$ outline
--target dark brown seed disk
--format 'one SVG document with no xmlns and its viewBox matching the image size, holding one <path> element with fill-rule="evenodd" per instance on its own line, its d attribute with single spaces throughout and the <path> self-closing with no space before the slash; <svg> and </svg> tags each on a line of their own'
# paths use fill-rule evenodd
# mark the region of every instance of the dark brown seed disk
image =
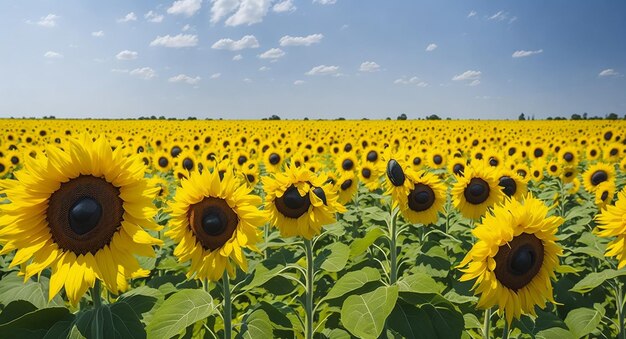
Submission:
<svg viewBox="0 0 626 339">
<path fill-rule="evenodd" d="M 188 213 L 189 225 L 197 240 L 204 248 L 213 251 L 223 246 L 233 235 L 239 222 L 238 215 L 230 207 L 227 202 L 223 199 L 211 197 L 206 197 L 200 202 L 190 206 Z"/>
<path fill-rule="evenodd" d="M 292 185 L 284 192 L 283 196 L 275 200 L 275 205 L 278 211 L 284 216 L 290 218 L 296 219 L 298 218 L 307 212 L 311 203 L 308 195 L 300 196 L 299 192 L 296 187 Z"/>
<path fill-rule="evenodd" d="M 540 270 L 543 263 L 544 255 L 544 249 L 543 242 L 534 235 L 526 233 L 522 233 L 507 244 L 500 246 L 498 252 L 493 259 L 496 261 L 496 267 L 494 271 L 497 280 L 509 289 L 516 291 L 528 285 Z"/>
<path fill-rule="evenodd" d="M 119 228 L 123 219 L 124 210 L 119 188 L 108 182 L 103 178 L 99 178 L 89 175 L 83 175 L 61 184 L 60 188 L 50 195 L 47 212 L 47 220 L 53 240 L 57 243 L 60 248 L 73 252 L 77 255 L 89 253 L 94 254 L 103 247 L 109 244 L 114 234 Z"/>
<path fill-rule="evenodd" d="M 467 201 L 472 204 L 476 205 L 480 204 L 484 202 L 488 199 L 490 192 L 489 184 L 484 180 L 480 178 L 472 178 L 467 186 L 464 191 L 464 196 Z"/>
<path fill-rule="evenodd" d="M 428 210 L 435 202 L 435 197 L 434 192 L 430 186 L 421 183 L 415 185 L 413 190 L 411 190 L 408 196 L 408 205 L 410 209 L 416 212 L 420 212 Z"/>
</svg>

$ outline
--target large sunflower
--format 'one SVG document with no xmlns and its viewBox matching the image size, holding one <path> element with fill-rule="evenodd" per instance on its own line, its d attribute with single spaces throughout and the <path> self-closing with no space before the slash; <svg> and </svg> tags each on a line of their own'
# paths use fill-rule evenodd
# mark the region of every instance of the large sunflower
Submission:
<svg viewBox="0 0 626 339">
<path fill-rule="evenodd" d="M 488 208 L 501 201 L 503 194 L 502 190 L 499 184 L 497 173 L 493 167 L 484 166 L 480 163 L 477 164 L 473 163 L 472 166 L 467 166 L 463 177 L 457 177 L 457 181 L 453 187 L 451 192 L 454 205 L 466 218 L 477 219 L 484 215 Z"/>
<path fill-rule="evenodd" d="M 127 278 L 147 276 L 150 272 L 140 267 L 135 255 L 154 256 L 153 245 L 161 245 L 161 240 L 152 237 L 144 228 L 155 230 L 161 228 L 151 220 L 157 212 L 151 201 L 158 192 L 158 188 L 150 187 L 144 178 L 145 166 L 137 156 L 127 157 L 119 147 L 113 152 L 110 145 L 102 136 L 94 142 L 87 136 L 80 141 L 72 140 L 66 151 L 53 147 L 47 148 L 47 157 L 28 158 L 23 170 L 16 173 L 17 182 L 5 191 L 11 203 L 0 206 L 0 241 L 3 245 L 0 255 L 17 250 L 11 266 L 25 264 L 25 280 L 40 273 L 48 267 L 52 268 L 49 293 L 50 300 L 65 286 L 65 291 L 71 303 L 76 304 L 88 288 L 94 286 L 96 279 L 101 280 L 108 290 L 115 294 L 127 289 Z"/>
<path fill-rule="evenodd" d="M 278 173 L 273 177 L 263 177 L 263 186 L 266 192 L 265 203 L 265 209 L 269 211 L 271 223 L 278 228 L 284 237 L 299 236 L 309 239 L 320 233 L 322 226 L 335 222 L 335 212 L 345 212 L 345 207 L 337 202 L 338 197 L 331 183 L 327 181 L 325 175 L 317 175 L 302 167 L 286 166 L 284 172 Z"/>
<path fill-rule="evenodd" d="M 620 269 L 626 265 L 626 234 L 625 230 L 626 224 L 626 220 L 624 216 L 626 215 L 626 189 L 624 189 L 618 193 L 618 198 L 614 205 L 606 205 L 605 209 L 601 211 L 601 213 L 596 216 L 597 224 L 597 234 L 602 237 L 618 237 L 608 244 L 605 256 L 610 257 L 616 257 L 618 261 L 618 268 Z"/>
<path fill-rule="evenodd" d="M 261 239 L 258 227 L 263 225 L 267 220 L 266 214 L 258 209 L 261 204 L 261 198 L 250 194 L 251 188 L 244 183 L 239 183 L 231 171 L 224 171 L 221 181 L 219 170 L 212 171 L 193 172 L 188 180 L 182 180 L 171 205 L 170 229 L 164 234 L 178 243 L 173 253 L 181 261 L 191 260 L 191 266 L 186 276 L 198 279 L 220 280 L 226 268 L 232 277 L 235 272 L 235 268 L 228 259 L 233 259 L 242 269 L 247 270 L 247 262 L 243 253 L 243 248 L 256 249 L 256 243 Z"/>
<path fill-rule="evenodd" d="M 555 275 L 555 269 L 560 265 L 558 256 L 562 254 L 562 249 L 556 242 L 556 232 L 564 219 L 554 216 L 548 217 L 548 208 L 539 200 L 527 195 L 524 201 L 507 199 L 504 203 L 497 205 L 472 232 L 478 240 L 459 265 L 463 274 L 459 281 L 476 280 L 473 287 L 475 294 L 480 294 L 478 307 L 489 308 L 497 305 L 500 311 L 505 313 L 507 322 L 511 323 L 513 318 L 519 319 L 522 314 L 535 314 L 535 306 L 544 307 L 547 300 L 554 303 L 551 280 Z"/>
<path fill-rule="evenodd" d="M 409 221 L 414 224 L 421 224 L 425 225 L 435 223 L 438 219 L 438 212 L 441 211 L 446 200 L 446 187 L 442 184 L 437 176 L 431 173 L 425 171 L 421 171 L 416 173 L 411 170 L 407 172 L 407 177 L 413 185 L 407 196 L 402 199 L 398 202 L 402 215 Z"/>
<path fill-rule="evenodd" d="M 594 193 L 599 184 L 606 181 L 613 182 L 615 179 L 615 169 L 613 165 L 605 163 L 599 162 L 597 164 L 591 165 L 583 175 L 583 184 L 586 190 L 591 193 Z"/>
</svg>

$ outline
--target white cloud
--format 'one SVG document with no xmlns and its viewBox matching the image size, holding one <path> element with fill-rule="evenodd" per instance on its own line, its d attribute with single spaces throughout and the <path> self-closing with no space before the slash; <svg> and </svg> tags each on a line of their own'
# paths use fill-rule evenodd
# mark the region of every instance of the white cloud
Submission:
<svg viewBox="0 0 626 339">
<path fill-rule="evenodd" d="M 211 79 L 217 79 L 221 77 L 221 73 L 215 73 L 211 75 L 210 78 Z"/>
<path fill-rule="evenodd" d="M 454 81 L 476 80 L 479 79 L 481 75 L 481 71 L 468 70 L 461 74 L 457 75 L 452 78 L 453 82 Z"/>
<path fill-rule="evenodd" d="M 362 72 L 375 72 L 380 70 L 380 66 L 375 62 L 371 61 L 364 61 L 360 66 L 359 71 Z"/>
<path fill-rule="evenodd" d="M 410 78 L 404 77 L 400 78 L 399 78 L 394 81 L 394 84 L 409 85 L 415 85 L 419 87 L 427 87 L 429 84 L 425 82 L 420 80 L 418 77 L 414 76 Z"/>
<path fill-rule="evenodd" d="M 324 36 L 321 34 L 313 34 L 303 37 L 295 37 L 287 35 L 280 38 L 279 42 L 281 46 L 309 46 L 316 43 L 320 43 Z"/>
<path fill-rule="evenodd" d="M 263 18 L 266 16 L 272 2 L 271 0 L 212 0 L 211 17 L 211 23 L 219 23 L 224 17 L 229 16 L 225 21 L 225 26 L 237 26 L 246 24 L 250 25 L 262 22 Z"/>
<path fill-rule="evenodd" d="M 63 58 L 63 55 L 59 53 L 52 51 L 47 51 L 44 55 L 44 57 L 52 59 L 58 59 Z"/>
<path fill-rule="evenodd" d="M 243 56 L 240 54 L 235 55 L 232 59 L 234 61 L 239 61 L 243 59 Z"/>
<path fill-rule="evenodd" d="M 117 20 L 119 22 L 123 22 L 136 21 L 137 19 L 137 17 L 134 12 L 129 12 L 131 13 L 126 14 L 126 16 Z"/>
<path fill-rule="evenodd" d="M 151 10 L 143 16 L 148 21 L 154 23 L 160 23 L 163 21 L 164 17 L 164 15 L 159 14 Z"/>
<path fill-rule="evenodd" d="M 470 84 L 469 82 L 469 86 L 476 86 L 480 84 L 481 83 L 479 79 L 477 79 L 473 80 Z"/>
<path fill-rule="evenodd" d="M 330 75 L 334 74 L 336 75 L 340 67 L 336 66 L 332 66 L 320 65 L 315 67 L 314 67 L 309 71 L 304 74 L 309 75 Z"/>
<path fill-rule="evenodd" d="M 306 82 L 302 80 L 295 80 L 293 84 L 297 86 L 300 85 L 304 84 Z"/>
<path fill-rule="evenodd" d="M 244 77 L 243 82 L 248 83 L 252 83 L 252 80 L 249 78 L 245 78 Z"/>
<path fill-rule="evenodd" d="M 148 67 L 145 67 L 141 68 L 137 68 L 132 70 L 129 74 L 146 80 L 149 80 L 157 76 L 155 71 L 152 68 Z"/>
<path fill-rule="evenodd" d="M 509 12 L 500 11 L 488 18 L 488 20 L 501 21 L 508 19 Z"/>
<path fill-rule="evenodd" d="M 134 51 L 124 50 L 123 50 L 116 55 L 116 59 L 121 60 L 132 60 L 137 59 L 138 55 L 138 53 Z"/>
<path fill-rule="evenodd" d="M 286 53 L 282 50 L 278 48 L 273 48 L 257 56 L 260 58 L 263 59 L 278 59 L 284 56 Z"/>
<path fill-rule="evenodd" d="M 541 49 L 532 51 L 521 50 L 515 51 L 512 55 L 513 58 L 518 58 L 527 57 L 533 55 L 542 53 L 544 51 Z"/>
<path fill-rule="evenodd" d="M 37 25 L 44 27 L 51 28 L 56 26 L 56 20 L 60 18 L 60 17 L 54 14 L 49 14 L 44 17 L 41 17 L 39 21 L 36 22 Z M 30 20 L 26 22 L 28 23 L 32 23 Z"/>
<path fill-rule="evenodd" d="M 201 9 L 202 0 L 178 0 L 173 3 L 167 10 L 167 14 L 177 15 L 182 14 L 188 17 L 192 16 Z"/>
<path fill-rule="evenodd" d="M 515 16 L 513 17 L 509 20 L 509 24 L 513 23 L 513 22 L 517 21 L 517 17 Z"/>
<path fill-rule="evenodd" d="M 477 12 L 474 10 L 472 10 L 467 16 L 467 18 L 470 18 L 477 15 Z"/>
<path fill-rule="evenodd" d="M 248 48 L 257 48 L 260 46 L 255 36 L 251 35 L 247 35 L 238 40 L 234 40 L 226 38 L 219 40 L 213 44 L 211 48 L 216 49 L 236 51 L 241 50 Z"/>
<path fill-rule="evenodd" d="M 114 73 L 129 73 L 129 70 L 127 69 L 111 69 L 111 72 Z"/>
<path fill-rule="evenodd" d="M 433 51 L 438 48 L 438 45 L 434 43 L 432 43 L 428 45 L 425 50 L 429 52 Z"/>
<path fill-rule="evenodd" d="M 270 68 L 266 66 L 263 66 L 259 68 L 259 71 L 263 72 L 271 70 L 270 69 Z"/>
<path fill-rule="evenodd" d="M 279 13 L 288 12 L 292 12 L 296 10 L 297 9 L 293 4 L 292 0 L 284 0 L 284 1 L 276 3 L 272 8 L 273 11 Z"/>
<path fill-rule="evenodd" d="M 199 76 L 193 77 L 184 74 L 180 74 L 173 77 L 171 77 L 167 80 L 170 82 L 176 83 L 183 82 L 188 84 L 193 85 L 197 84 L 201 79 Z"/>
<path fill-rule="evenodd" d="M 157 38 L 150 43 L 150 46 L 160 46 L 172 48 L 176 48 L 191 47 L 196 46 L 198 42 L 197 35 L 185 34 L 179 34 L 175 36 L 165 35 L 167 36 L 157 36 Z"/>
<path fill-rule="evenodd" d="M 600 77 L 617 77 L 621 75 L 620 73 L 611 68 L 609 69 L 605 69 L 601 71 L 598 75 Z"/>
<path fill-rule="evenodd" d="M 91 33 L 92 36 L 95 37 L 103 37 L 105 35 L 103 31 L 101 29 L 100 31 L 96 31 Z"/>
<path fill-rule="evenodd" d="M 329 5 L 334 4 L 338 1 L 336 0 L 313 0 L 313 3 L 318 3 L 324 5 Z"/>
<path fill-rule="evenodd" d="M 183 32 L 190 30 L 191 28 L 192 27 L 188 24 L 187 23 L 184 27 L 183 25 L 182 31 L 185 31 Z"/>
</svg>

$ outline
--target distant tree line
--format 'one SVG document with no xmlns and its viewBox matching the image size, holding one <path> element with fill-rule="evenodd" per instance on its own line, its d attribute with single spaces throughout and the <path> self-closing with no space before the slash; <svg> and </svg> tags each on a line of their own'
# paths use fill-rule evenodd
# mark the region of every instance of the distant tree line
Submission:
<svg viewBox="0 0 626 339">
<path fill-rule="evenodd" d="M 581 115 L 576 113 L 571 115 L 570 120 L 617 120 L 621 118 L 615 113 L 611 113 L 607 114 L 603 117 L 597 116 L 589 117 L 587 112 L 585 112 Z M 548 120 L 569 120 L 565 117 L 560 116 L 552 117 L 550 116 L 545 119 Z M 535 120 L 533 115 L 530 119 L 527 119 L 524 113 L 521 113 L 518 118 L 518 120 Z M 626 115 L 624 115 L 623 119 L 626 120 Z"/>
</svg>

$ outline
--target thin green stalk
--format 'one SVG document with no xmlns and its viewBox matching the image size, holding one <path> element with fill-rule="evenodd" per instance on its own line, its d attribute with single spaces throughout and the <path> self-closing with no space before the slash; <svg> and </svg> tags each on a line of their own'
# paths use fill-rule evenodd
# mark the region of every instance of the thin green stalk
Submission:
<svg viewBox="0 0 626 339">
<path fill-rule="evenodd" d="M 626 339 L 626 333 L 624 329 L 624 323 L 623 300 L 624 298 L 623 293 L 622 284 L 618 282 L 617 287 L 616 293 L 617 293 L 616 307 L 618 315 L 619 327 L 619 338 L 624 339 Z"/>
<path fill-rule="evenodd" d="M 390 229 L 389 233 L 390 239 L 390 284 L 395 284 L 397 280 L 398 269 L 397 264 L 397 214 L 392 208 L 390 218 Z"/>
<path fill-rule="evenodd" d="M 224 332 L 224 339 L 230 339 L 232 335 L 232 302 L 230 294 L 231 293 L 230 289 L 229 278 L 227 271 L 224 271 L 222 280 L 223 290 L 223 299 L 224 305 L 223 310 Z"/>
<path fill-rule="evenodd" d="M 305 306 L 306 316 L 305 335 L 306 339 L 312 339 L 314 330 L 313 325 L 314 310 L 313 305 L 313 283 L 314 275 L 313 252 L 311 240 L 304 239 L 304 243 L 305 249 L 307 266 L 306 283 Z"/>
<path fill-rule="evenodd" d="M 491 308 L 489 308 L 485 310 L 484 316 L 483 333 L 483 337 L 484 339 L 488 339 L 490 338 L 490 334 L 491 312 L 492 311 Z"/>
<path fill-rule="evenodd" d="M 98 308 L 101 307 L 102 303 L 101 296 L 101 283 L 99 279 L 96 279 L 95 284 L 93 288 L 91 288 L 91 294 L 92 300 L 94 304 L 94 308 Z"/>
<path fill-rule="evenodd" d="M 502 339 L 508 339 L 509 337 L 509 333 L 510 331 L 508 321 L 507 322 L 506 317 L 504 317 L 504 326 L 503 330 Z"/>
</svg>

